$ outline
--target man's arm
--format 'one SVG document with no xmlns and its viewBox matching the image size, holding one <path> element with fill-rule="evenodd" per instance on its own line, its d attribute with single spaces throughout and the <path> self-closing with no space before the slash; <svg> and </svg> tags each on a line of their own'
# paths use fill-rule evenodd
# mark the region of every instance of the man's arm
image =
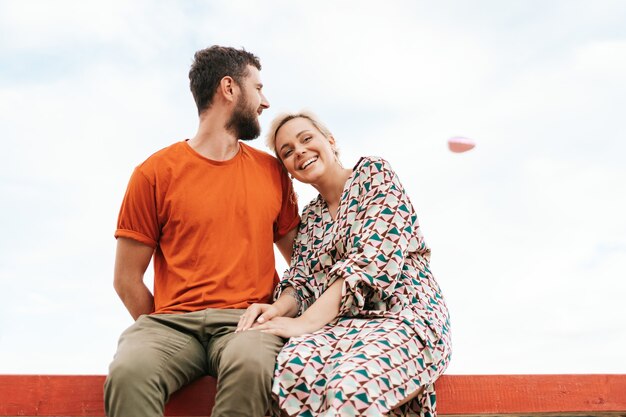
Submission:
<svg viewBox="0 0 626 417">
<path fill-rule="evenodd" d="M 154 250 L 149 246 L 128 238 L 119 237 L 117 240 L 117 246 L 114 275 L 114 288 L 135 321 L 140 315 L 154 312 L 154 301 L 153 296 L 143 281 L 144 274 L 150 262 Z"/>
<path fill-rule="evenodd" d="M 296 226 L 281 238 L 275 243 L 281 253 L 286 261 L 288 266 L 290 264 L 293 251 L 293 242 L 299 228 Z"/>
</svg>

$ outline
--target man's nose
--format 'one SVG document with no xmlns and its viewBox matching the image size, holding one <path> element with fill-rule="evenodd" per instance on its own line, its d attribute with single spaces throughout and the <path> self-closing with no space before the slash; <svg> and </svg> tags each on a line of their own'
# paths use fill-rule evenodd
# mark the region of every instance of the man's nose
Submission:
<svg viewBox="0 0 626 417">
<path fill-rule="evenodd" d="M 270 107 L 270 104 L 266 97 L 263 95 L 260 97 L 262 98 L 261 103 L 261 107 L 264 109 L 266 109 Z"/>
</svg>

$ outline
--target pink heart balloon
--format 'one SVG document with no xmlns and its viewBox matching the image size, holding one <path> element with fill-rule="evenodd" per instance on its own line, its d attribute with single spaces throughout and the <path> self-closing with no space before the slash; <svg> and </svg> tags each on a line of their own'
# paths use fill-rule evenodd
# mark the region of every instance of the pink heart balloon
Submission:
<svg viewBox="0 0 626 417">
<path fill-rule="evenodd" d="M 460 153 L 468 151 L 475 147 L 475 143 L 472 139 L 458 136 L 460 137 L 453 137 L 448 140 L 448 146 L 451 152 Z"/>
</svg>

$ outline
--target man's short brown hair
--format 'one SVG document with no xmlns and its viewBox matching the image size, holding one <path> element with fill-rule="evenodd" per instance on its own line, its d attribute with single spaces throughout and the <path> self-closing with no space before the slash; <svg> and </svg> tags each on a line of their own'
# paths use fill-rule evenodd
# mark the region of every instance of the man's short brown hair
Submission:
<svg viewBox="0 0 626 417">
<path fill-rule="evenodd" d="M 194 54 L 194 61 L 189 72 L 190 86 L 191 91 L 197 106 L 199 116 L 205 110 L 210 107 L 217 88 L 222 79 L 226 76 L 232 77 L 239 86 L 243 78 L 248 75 L 248 65 L 254 66 L 261 71 L 261 65 L 259 59 L 253 54 L 248 52 L 243 49 L 239 50 L 231 47 L 224 47 L 215 45 L 198 51 Z"/>
</svg>

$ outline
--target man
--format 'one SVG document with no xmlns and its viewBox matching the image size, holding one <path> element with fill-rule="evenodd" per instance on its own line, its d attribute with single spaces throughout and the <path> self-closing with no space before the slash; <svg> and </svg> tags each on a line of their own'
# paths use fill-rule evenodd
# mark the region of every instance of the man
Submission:
<svg viewBox="0 0 626 417">
<path fill-rule="evenodd" d="M 213 416 L 263 416 L 268 409 L 275 358 L 283 343 L 279 337 L 255 331 L 235 332 L 239 319 L 250 304 L 269 302 L 278 279 L 275 269 L 273 241 L 288 261 L 299 220 L 290 180 L 276 159 L 239 141 L 254 139 L 261 133 L 257 117 L 270 106 L 263 94 L 259 72 L 261 68 L 258 58 L 244 50 L 213 46 L 196 53 L 189 73 L 191 90 L 197 105 L 200 121 L 196 135 L 157 152 L 136 168 L 132 176 L 120 211 L 116 233 L 117 245 L 114 278 L 115 289 L 135 321 L 122 335 L 105 384 L 105 408 L 108 416 L 162 416 L 164 405 L 174 391 L 205 374 L 215 376 L 218 380 Z M 145 285 L 143 275 L 154 255 L 154 296 Z"/>
</svg>

